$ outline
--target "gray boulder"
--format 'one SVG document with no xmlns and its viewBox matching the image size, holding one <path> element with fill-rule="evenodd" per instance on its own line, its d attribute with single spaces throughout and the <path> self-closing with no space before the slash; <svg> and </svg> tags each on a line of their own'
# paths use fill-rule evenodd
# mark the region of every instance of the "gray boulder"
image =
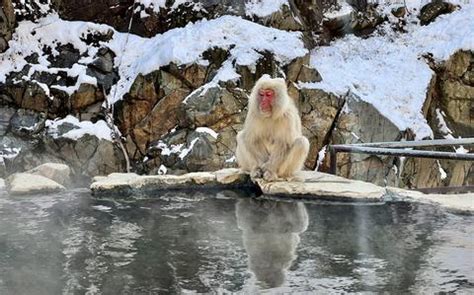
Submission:
<svg viewBox="0 0 474 295">
<path fill-rule="evenodd" d="M 46 177 L 40 175 L 36 175 L 28 173 L 17 173 L 12 175 L 6 179 L 6 188 L 10 195 L 36 194 L 45 193 L 53 193 L 63 191 L 65 190 L 65 187 L 50 179 Z"/>
<path fill-rule="evenodd" d="M 58 163 L 46 163 L 41 165 L 26 172 L 34 175 L 38 175 L 46 177 L 64 186 L 67 186 L 71 184 L 71 170 L 69 166 L 64 164 Z"/>
</svg>

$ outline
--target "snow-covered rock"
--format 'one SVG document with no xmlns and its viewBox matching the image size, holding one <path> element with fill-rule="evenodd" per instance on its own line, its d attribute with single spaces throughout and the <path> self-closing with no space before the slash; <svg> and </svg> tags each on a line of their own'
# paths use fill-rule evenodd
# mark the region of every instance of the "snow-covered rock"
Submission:
<svg viewBox="0 0 474 295">
<path fill-rule="evenodd" d="M 28 173 L 17 173 L 10 176 L 6 179 L 6 187 L 9 194 L 13 195 L 30 194 L 51 193 L 63 191 L 66 189 L 64 186 L 46 177 L 40 175 L 36 175 Z"/>
</svg>

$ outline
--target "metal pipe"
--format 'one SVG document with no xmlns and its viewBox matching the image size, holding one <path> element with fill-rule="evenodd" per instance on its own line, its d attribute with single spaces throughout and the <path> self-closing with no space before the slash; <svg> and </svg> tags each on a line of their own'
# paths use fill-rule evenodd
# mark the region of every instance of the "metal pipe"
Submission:
<svg viewBox="0 0 474 295">
<path fill-rule="evenodd" d="M 464 145 L 474 145 L 474 138 L 462 138 L 460 139 L 443 139 L 431 140 L 409 141 L 386 142 L 364 143 L 350 144 L 353 146 L 380 147 L 398 148 L 411 147 L 417 147 L 440 146 Z"/>
<path fill-rule="evenodd" d="M 329 145 L 330 163 L 330 168 L 329 173 L 335 175 L 337 170 L 337 153 L 335 149 L 334 149 L 332 145 Z"/>
<path fill-rule="evenodd" d="M 459 160 L 474 160 L 474 154 L 465 154 L 449 152 L 430 151 L 416 150 L 406 150 L 391 148 L 369 147 L 365 146 L 343 145 L 333 145 L 331 146 L 336 153 L 339 152 L 348 152 L 357 153 L 378 155 L 395 156 L 408 156 L 424 158 L 450 159 Z"/>
</svg>

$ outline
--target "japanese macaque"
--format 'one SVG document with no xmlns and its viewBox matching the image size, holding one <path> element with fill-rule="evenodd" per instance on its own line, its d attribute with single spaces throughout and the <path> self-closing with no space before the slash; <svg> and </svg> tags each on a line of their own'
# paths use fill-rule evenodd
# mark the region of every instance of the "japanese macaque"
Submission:
<svg viewBox="0 0 474 295">
<path fill-rule="evenodd" d="M 239 167 L 250 175 L 253 179 L 262 177 L 267 181 L 281 180 L 282 179 L 292 181 L 301 179 L 295 173 L 302 169 L 309 150 L 309 141 L 302 134 L 301 120 L 293 100 L 289 97 L 284 79 L 280 78 L 271 79 L 268 75 L 263 75 L 256 83 L 251 93 L 249 100 L 248 113 L 245 121 L 243 130 L 237 134 L 237 144 L 236 157 Z"/>
</svg>

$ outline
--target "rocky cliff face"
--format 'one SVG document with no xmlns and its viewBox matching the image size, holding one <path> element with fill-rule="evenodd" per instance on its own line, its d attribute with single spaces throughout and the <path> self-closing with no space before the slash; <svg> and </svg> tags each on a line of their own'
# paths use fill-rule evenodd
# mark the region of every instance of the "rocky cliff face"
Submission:
<svg viewBox="0 0 474 295">
<path fill-rule="evenodd" d="M 327 169 L 321 150 L 330 143 L 389 141 L 414 138 L 413 130 L 402 128 L 387 117 L 383 109 L 363 99 L 354 91 L 341 92 L 318 86 L 329 74 L 321 75 L 313 61 L 319 57 L 313 51 L 358 35 L 363 38 L 393 34 L 403 35 L 410 20 L 429 25 L 438 15 L 458 10 L 454 5 L 418 10 L 400 6 L 390 10 L 364 1 L 168 1 L 141 0 L 137 1 L 20 1 L 4 0 L 0 15 L 0 65 L 0 176 L 16 171 L 26 170 L 45 162 L 62 162 L 71 165 L 75 173 L 89 176 L 127 170 L 127 166 L 139 173 L 177 173 L 235 167 L 235 137 L 245 118 L 249 91 L 262 74 L 285 77 L 291 94 L 300 110 L 305 134 L 311 141 L 311 151 L 305 165 L 309 169 Z M 448 60 L 422 61 L 433 68 L 431 83 L 424 95 L 424 117 L 437 138 L 473 135 L 473 51 L 458 51 Z M 391 158 L 345 155 L 339 160 L 339 173 L 345 176 L 382 184 L 386 181 L 412 187 L 439 185 L 472 184 L 473 168 L 469 163 L 408 160 L 404 162 Z M 448 174 L 445 178 L 440 168 Z"/>
</svg>

